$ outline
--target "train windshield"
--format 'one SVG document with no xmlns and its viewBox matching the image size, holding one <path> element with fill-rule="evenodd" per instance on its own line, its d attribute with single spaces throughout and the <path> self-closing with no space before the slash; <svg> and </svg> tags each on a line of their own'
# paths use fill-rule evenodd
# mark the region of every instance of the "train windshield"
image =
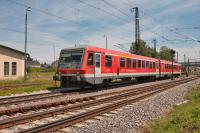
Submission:
<svg viewBox="0 0 200 133">
<path fill-rule="evenodd" d="M 81 68 L 82 63 L 83 51 L 65 51 L 61 53 L 60 58 L 59 67 L 62 68 Z"/>
</svg>

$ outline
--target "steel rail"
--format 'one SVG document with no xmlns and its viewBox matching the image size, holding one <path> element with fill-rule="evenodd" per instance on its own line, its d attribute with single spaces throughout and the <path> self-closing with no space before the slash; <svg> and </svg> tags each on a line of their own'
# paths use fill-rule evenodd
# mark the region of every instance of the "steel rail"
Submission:
<svg viewBox="0 0 200 133">
<path fill-rule="evenodd" d="M 76 123 L 81 122 L 90 118 L 92 118 L 94 117 L 110 111 L 118 108 L 128 104 L 131 103 L 136 102 L 138 101 L 146 98 L 164 91 L 168 89 L 170 89 L 170 87 L 163 87 L 163 88 L 156 90 L 150 92 L 141 96 L 135 97 L 131 96 L 128 98 L 123 99 L 122 101 L 118 101 L 114 103 L 107 105 L 106 106 L 91 110 L 91 111 L 86 112 L 71 116 L 71 117 L 66 118 L 59 120 L 46 124 L 36 127 L 21 131 L 18 133 L 38 133 L 51 132 L 65 127 L 70 126 Z M 170 86 L 172 87 L 171 84 Z"/>
<path fill-rule="evenodd" d="M 61 105 L 66 105 L 70 103 L 73 103 L 81 101 L 87 101 L 88 99 L 93 100 L 100 97 L 111 95 L 120 94 L 118 93 L 123 93 L 135 90 L 135 91 L 143 89 L 152 87 L 152 88 L 157 86 L 164 85 L 172 82 L 170 81 L 168 82 L 162 83 L 151 85 L 146 86 L 144 87 L 140 87 L 132 89 L 125 90 L 113 92 L 108 93 L 104 94 L 99 94 L 89 97 L 85 97 L 76 99 L 68 100 L 62 100 L 54 102 L 51 102 L 39 104 L 21 107 L 17 107 L 9 109 L 4 109 L 0 110 L 0 115 L 11 115 L 15 113 L 22 112 L 22 113 L 33 110 L 45 109 L 51 107 L 53 107 Z M 179 82 L 179 80 L 175 80 L 177 81 L 172 81 L 175 82 Z"/>
<path fill-rule="evenodd" d="M 70 92 L 69 94 L 69 92 L 65 90 L 60 92 L 55 92 L 51 93 L 51 92 L 36 94 L 25 95 L 19 96 L 0 98 L 0 106 L 6 106 L 8 105 L 17 104 L 29 102 L 33 102 L 38 101 L 43 99 L 54 98 L 61 97 L 73 94 L 77 94 L 77 91 L 76 93 Z M 123 85 L 133 85 L 131 84 L 136 82 L 124 82 L 122 83 L 112 84 L 106 87 L 107 89 L 113 87 L 121 87 Z M 99 90 L 99 87 L 98 89 L 84 90 L 79 90 L 82 92 L 92 91 Z M 65 93 L 68 92 L 67 94 Z"/>
<path fill-rule="evenodd" d="M 129 92 L 126 92 L 126 93 L 113 96 L 96 100 L 95 101 L 91 101 L 84 103 L 70 106 L 66 107 L 64 107 L 52 110 L 41 112 L 30 115 L 26 115 L 14 118 L 4 120 L 0 121 L 0 129 L 6 128 L 9 127 L 16 125 L 21 124 L 35 120 L 52 116 L 56 114 L 60 114 L 64 112 L 72 111 L 83 108 L 90 107 L 94 105 L 96 105 L 109 102 L 114 100 L 118 100 L 123 98 L 122 97 L 126 98 L 132 96 L 134 96 L 138 94 L 142 94 L 153 90 L 161 88 L 159 87 L 161 86 L 157 86 L 157 88 L 148 88 L 141 90 Z M 192 80 L 193 79 L 187 79 L 187 82 L 186 80 L 182 80 L 182 81 L 172 83 L 161 87 L 162 88 L 169 88 L 173 86 L 173 87 L 182 83 L 188 82 Z"/>
</svg>

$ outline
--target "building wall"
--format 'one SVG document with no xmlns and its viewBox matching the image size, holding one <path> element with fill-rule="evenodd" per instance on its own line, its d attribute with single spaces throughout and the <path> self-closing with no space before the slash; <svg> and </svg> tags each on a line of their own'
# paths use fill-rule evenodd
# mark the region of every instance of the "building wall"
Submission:
<svg viewBox="0 0 200 133">
<path fill-rule="evenodd" d="M 15 79 L 22 78 L 24 75 L 24 56 L 21 54 L 17 52 L 11 50 L 5 49 L 0 47 L 0 80 Z M 4 62 L 9 62 L 9 76 L 4 76 Z M 17 72 L 16 75 L 12 75 L 12 62 L 16 62 L 17 66 L 16 71 Z"/>
</svg>

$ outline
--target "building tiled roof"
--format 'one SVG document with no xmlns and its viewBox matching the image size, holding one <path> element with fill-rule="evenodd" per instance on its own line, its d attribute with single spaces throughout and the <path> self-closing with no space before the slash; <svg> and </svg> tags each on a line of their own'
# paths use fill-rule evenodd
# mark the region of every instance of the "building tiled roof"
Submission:
<svg viewBox="0 0 200 133">
<path fill-rule="evenodd" d="M 1 46 L 2 48 L 10 50 L 24 55 L 25 53 L 16 49 L 8 47 L 4 45 L 0 44 L 0 48 Z"/>
</svg>

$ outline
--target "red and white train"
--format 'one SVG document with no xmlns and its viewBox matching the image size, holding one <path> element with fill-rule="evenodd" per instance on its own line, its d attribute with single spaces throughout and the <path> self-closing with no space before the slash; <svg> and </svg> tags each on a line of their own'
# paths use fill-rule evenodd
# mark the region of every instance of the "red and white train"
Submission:
<svg viewBox="0 0 200 133">
<path fill-rule="evenodd" d="M 109 82 L 115 79 L 129 80 L 133 78 L 139 79 L 154 78 L 167 77 L 171 76 L 173 70 L 174 76 L 179 76 L 181 73 L 181 65 L 177 63 L 172 64 L 172 62 L 148 57 L 138 55 L 122 52 L 100 48 L 92 46 L 83 46 L 79 47 L 62 49 L 60 55 L 58 69 L 58 75 L 57 79 L 61 80 L 61 86 L 65 86 L 73 83 L 82 85 L 87 84 L 95 85 L 96 84 L 101 84 Z"/>
</svg>

